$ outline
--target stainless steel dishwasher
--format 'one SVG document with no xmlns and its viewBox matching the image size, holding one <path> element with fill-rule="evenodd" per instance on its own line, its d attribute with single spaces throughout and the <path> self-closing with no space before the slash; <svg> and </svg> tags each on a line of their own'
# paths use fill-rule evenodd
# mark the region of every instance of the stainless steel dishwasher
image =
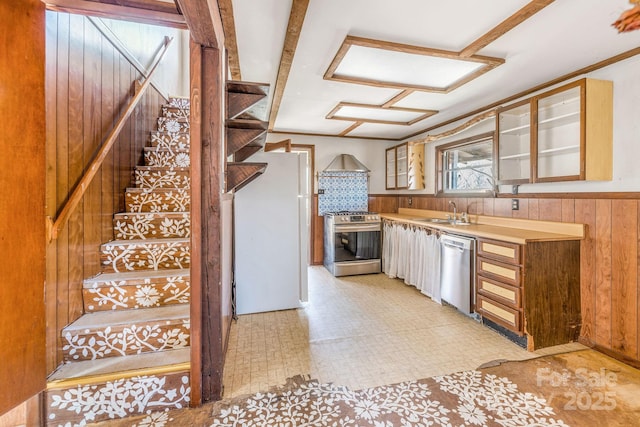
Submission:
<svg viewBox="0 0 640 427">
<path fill-rule="evenodd" d="M 457 308 L 458 310 L 467 315 L 473 315 L 475 306 L 475 239 L 458 235 L 442 234 L 440 239 L 441 245 L 441 299 Z"/>
</svg>

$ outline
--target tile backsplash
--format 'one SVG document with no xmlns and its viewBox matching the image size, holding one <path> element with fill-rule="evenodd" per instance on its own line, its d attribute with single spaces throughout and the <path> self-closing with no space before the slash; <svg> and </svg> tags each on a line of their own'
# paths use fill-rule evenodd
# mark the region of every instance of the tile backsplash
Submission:
<svg viewBox="0 0 640 427">
<path fill-rule="evenodd" d="M 318 214 L 323 215 L 328 212 L 349 211 L 368 211 L 368 176 L 367 172 L 333 172 L 320 172 L 318 176 Z"/>
</svg>

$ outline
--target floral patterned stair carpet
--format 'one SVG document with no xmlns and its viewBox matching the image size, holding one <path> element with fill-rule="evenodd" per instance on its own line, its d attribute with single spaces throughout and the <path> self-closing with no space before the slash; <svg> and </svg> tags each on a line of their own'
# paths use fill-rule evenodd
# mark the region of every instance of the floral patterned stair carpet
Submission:
<svg viewBox="0 0 640 427">
<path fill-rule="evenodd" d="M 321 383 L 298 376 L 282 387 L 266 392 L 205 405 L 196 409 L 150 413 L 145 416 L 118 422 L 103 423 L 99 425 L 148 427 L 181 426 L 363 426 L 385 427 L 406 426 L 629 426 L 640 425 L 640 371 L 591 350 L 585 350 L 518 362 L 499 363 L 476 370 L 354 391 L 344 387 Z"/>
</svg>

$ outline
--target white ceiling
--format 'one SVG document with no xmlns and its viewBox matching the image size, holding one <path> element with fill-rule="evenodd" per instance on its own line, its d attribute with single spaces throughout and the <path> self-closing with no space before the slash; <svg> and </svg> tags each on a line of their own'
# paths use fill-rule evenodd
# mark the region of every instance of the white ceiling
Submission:
<svg viewBox="0 0 640 427">
<path fill-rule="evenodd" d="M 326 80 L 323 77 L 347 35 L 436 49 L 458 52 L 499 24 L 529 2 L 525 0 L 327 0 L 310 0 L 280 107 L 273 126 L 274 131 L 338 136 L 354 122 L 325 118 L 340 103 L 381 105 L 403 91 L 396 88 L 385 88 Z M 640 31 L 619 34 L 611 25 L 624 11 L 632 7 L 627 0 L 557 0 L 483 49 L 476 54 L 504 59 L 505 63 L 448 93 L 414 92 L 393 106 L 440 112 L 411 125 L 366 123 L 354 129 L 348 136 L 401 139 L 425 129 L 626 51 L 640 46 Z M 273 95 L 291 7 L 292 0 L 232 0 L 242 80 L 269 83 Z M 422 71 L 418 70 L 413 73 L 418 77 Z M 358 68 L 353 62 L 349 67 Z"/>
</svg>

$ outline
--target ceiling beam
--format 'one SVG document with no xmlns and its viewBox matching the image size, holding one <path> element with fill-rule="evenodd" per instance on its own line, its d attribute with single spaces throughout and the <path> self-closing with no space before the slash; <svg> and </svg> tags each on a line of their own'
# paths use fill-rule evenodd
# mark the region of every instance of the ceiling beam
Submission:
<svg viewBox="0 0 640 427">
<path fill-rule="evenodd" d="M 463 49 L 459 54 L 460 57 L 467 58 L 475 54 L 483 48 L 499 38 L 503 35 L 523 22 L 553 2 L 555 0 L 533 0 L 485 34 Z"/>
<path fill-rule="evenodd" d="M 190 0 L 175 0 L 184 16 L 191 34 L 191 38 L 197 43 L 205 47 L 220 49 L 224 48 L 224 32 L 219 7 L 218 0 L 202 0 L 198 1 Z"/>
<path fill-rule="evenodd" d="M 232 0 L 219 0 L 219 4 L 221 16 L 225 37 L 225 46 L 227 50 L 228 63 L 232 81 L 233 80 L 240 81 L 242 80 L 237 43 L 237 38 L 236 34 Z"/>
<path fill-rule="evenodd" d="M 269 123 L 269 131 L 273 130 L 276 118 L 278 113 L 296 49 L 308 6 L 310 0 L 293 0 L 289 18 L 287 30 L 280 62 L 270 110 Z"/>
<path fill-rule="evenodd" d="M 126 20 L 141 23 L 166 26 L 183 29 L 187 28 L 184 17 L 178 13 L 177 9 L 170 13 L 167 8 L 150 9 L 147 1 L 145 4 L 147 8 L 142 8 L 142 2 L 126 2 L 129 4 L 137 3 L 141 7 L 135 7 L 90 1 L 80 0 L 43 0 L 48 10 L 105 18 Z"/>
</svg>

